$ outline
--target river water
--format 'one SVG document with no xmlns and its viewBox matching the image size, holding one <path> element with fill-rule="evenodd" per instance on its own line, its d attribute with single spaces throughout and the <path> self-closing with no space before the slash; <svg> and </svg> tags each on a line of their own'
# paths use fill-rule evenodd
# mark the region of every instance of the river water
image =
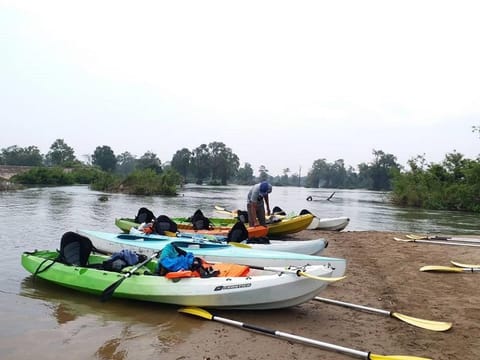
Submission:
<svg viewBox="0 0 480 360">
<path fill-rule="evenodd" d="M 20 256 L 23 251 L 58 248 L 63 232 L 81 229 L 93 229 L 117 232 L 114 222 L 115 217 L 134 217 L 138 209 L 143 206 L 152 210 L 156 215 L 189 216 L 197 209 L 202 209 L 206 216 L 220 216 L 214 210 L 214 205 L 219 205 L 229 210 L 244 209 L 248 186 L 211 187 L 207 186 L 186 186 L 177 197 L 144 197 L 107 193 L 108 201 L 99 201 L 102 193 L 91 191 L 85 186 L 67 187 L 35 188 L 13 192 L 0 192 L 0 242 L 4 257 L 0 265 L 0 312 L 2 320 L 0 330 L 0 359 L 50 359 L 67 356 L 72 359 L 108 359 L 145 358 L 157 355 L 200 325 L 177 313 L 176 307 L 114 299 L 103 304 L 96 297 L 57 287 L 32 278 L 20 265 Z M 428 233 L 480 234 L 480 214 L 398 208 L 389 204 L 387 193 L 358 190 L 336 190 L 330 201 L 326 200 L 335 190 L 286 187 L 275 187 L 271 195 L 271 207 L 277 205 L 288 213 L 296 213 L 305 208 L 320 217 L 348 216 L 351 220 L 345 231 L 364 231 L 368 230 Z M 314 201 L 305 200 L 310 195 Z"/>
</svg>

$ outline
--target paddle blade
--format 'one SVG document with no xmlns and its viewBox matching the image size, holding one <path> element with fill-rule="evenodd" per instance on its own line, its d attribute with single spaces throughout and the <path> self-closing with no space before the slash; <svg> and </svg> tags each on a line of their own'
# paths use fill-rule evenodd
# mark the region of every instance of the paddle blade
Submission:
<svg viewBox="0 0 480 360">
<path fill-rule="evenodd" d="M 418 327 L 434 331 L 447 331 L 452 327 L 452 323 L 448 322 L 444 322 L 436 321 L 421 319 L 402 314 L 393 312 L 391 316 L 410 324 Z"/>
<path fill-rule="evenodd" d="M 300 270 L 299 275 L 309 278 L 322 281 L 329 282 L 335 282 L 346 278 L 346 276 L 338 277 L 321 277 L 309 274 L 305 272 L 301 272 Z"/>
<path fill-rule="evenodd" d="M 370 353 L 368 358 L 372 360 L 432 360 L 429 358 L 419 357 L 415 356 L 401 355 L 381 355 Z"/>
<path fill-rule="evenodd" d="M 463 272 L 464 270 L 463 268 L 459 268 L 444 266 L 430 265 L 426 265 L 428 266 L 424 266 L 419 270 L 425 272 L 425 271 L 442 272 Z"/>
<path fill-rule="evenodd" d="M 206 319 L 211 320 L 213 319 L 213 315 L 211 314 L 207 311 L 203 309 L 196 307 L 186 307 L 178 309 L 178 313 L 179 312 L 185 313 L 201 317 Z"/>
<path fill-rule="evenodd" d="M 480 264 L 466 264 L 458 262 L 451 260 L 453 261 L 450 261 L 452 265 L 462 268 L 480 268 Z"/>
<path fill-rule="evenodd" d="M 395 242 L 396 241 L 403 242 L 413 242 L 416 240 L 412 239 L 403 239 L 398 237 L 394 237 Z"/>
<path fill-rule="evenodd" d="M 236 247 L 245 248 L 251 249 L 252 247 L 250 245 L 236 242 L 231 242 L 227 243 L 229 244 Z"/>
<path fill-rule="evenodd" d="M 102 293 L 101 297 L 101 301 L 104 302 L 111 298 L 114 292 L 123 281 L 124 279 L 125 281 L 126 277 L 123 277 L 105 289 Z"/>
</svg>

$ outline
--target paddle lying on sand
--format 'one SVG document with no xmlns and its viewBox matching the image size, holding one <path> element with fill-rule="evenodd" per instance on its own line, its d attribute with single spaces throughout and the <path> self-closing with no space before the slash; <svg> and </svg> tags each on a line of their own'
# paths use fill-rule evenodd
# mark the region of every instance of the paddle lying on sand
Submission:
<svg viewBox="0 0 480 360">
<path fill-rule="evenodd" d="M 451 264 L 458 267 L 465 268 L 480 268 L 480 264 L 466 264 L 454 261 L 450 261 Z"/>
<path fill-rule="evenodd" d="M 434 331 L 444 331 L 448 330 L 452 327 L 452 323 L 448 322 L 444 322 L 421 319 L 398 313 L 386 310 L 369 307 L 340 301 L 321 297 L 318 296 L 313 299 L 315 300 L 323 302 L 330 304 L 338 305 L 359 310 L 362 310 L 367 312 L 376 313 L 392 317 L 400 320 L 412 325 L 422 328 Z"/>
<path fill-rule="evenodd" d="M 469 272 L 480 272 L 480 267 L 454 267 L 444 266 L 432 265 L 428 265 L 421 268 L 420 267 L 420 271 L 425 272 L 452 272 L 456 273 Z"/>
<path fill-rule="evenodd" d="M 435 240 L 452 242 L 458 242 L 475 243 L 480 244 L 480 238 L 460 237 L 439 236 L 437 235 L 434 236 L 424 235 L 409 234 L 405 236 L 410 239 L 421 240 Z"/>
<path fill-rule="evenodd" d="M 444 245 L 459 246 L 476 247 L 480 247 L 480 244 L 460 243 L 460 242 L 433 240 L 409 239 L 411 238 L 404 239 L 396 237 L 394 237 L 394 241 L 405 242 L 423 243 L 428 244 L 435 244 Z"/>
<path fill-rule="evenodd" d="M 368 352 L 361 351 L 333 344 L 288 333 L 276 330 L 267 329 L 259 326 L 253 325 L 214 315 L 203 309 L 195 307 L 185 307 L 178 310 L 180 312 L 197 316 L 208 320 L 212 320 L 249 330 L 251 330 L 273 336 L 322 348 L 353 356 L 361 359 L 382 360 L 428 360 L 428 358 L 404 355 L 379 355 Z"/>
<path fill-rule="evenodd" d="M 122 277 L 103 291 L 101 295 L 101 301 L 103 302 L 108 300 L 112 296 L 114 292 L 123 281 L 132 275 L 137 270 L 141 267 L 148 263 L 151 260 L 159 255 L 160 251 L 158 251 L 154 253 L 144 261 L 134 266 L 134 267 L 124 274 L 122 274 Z"/>
<path fill-rule="evenodd" d="M 288 268 L 281 268 L 281 269 L 273 267 L 263 267 L 259 266 L 247 265 L 243 264 L 253 269 L 276 272 L 281 273 L 292 273 L 298 275 L 296 276 L 301 276 L 317 280 L 328 282 L 334 282 L 345 279 L 346 277 L 347 276 L 337 277 L 321 277 L 313 275 L 301 270 L 301 269 L 296 267 Z"/>
</svg>

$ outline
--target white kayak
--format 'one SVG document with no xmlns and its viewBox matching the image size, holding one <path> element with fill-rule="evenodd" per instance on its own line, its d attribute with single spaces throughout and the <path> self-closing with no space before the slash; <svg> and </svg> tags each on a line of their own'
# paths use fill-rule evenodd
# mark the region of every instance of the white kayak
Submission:
<svg viewBox="0 0 480 360">
<path fill-rule="evenodd" d="M 171 279 L 166 276 L 142 273 L 136 274 L 134 269 L 126 273 L 115 272 L 90 267 L 109 258 L 99 255 L 89 255 L 89 266 L 84 267 L 51 261 L 58 256 L 58 252 L 52 251 L 23 252 L 22 264 L 26 270 L 47 281 L 69 288 L 103 297 L 107 290 L 114 297 L 188 306 L 223 309 L 245 309 L 256 310 L 285 308 L 301 304 L 312 299 L 326 287 L 332 275 L 332 269 L 321 265 L 292 268 L 275 268 L 251 269 L 243 276 L 220 276 L 203 278 L 197 277 L 176 277 Z M 155 260 L 151 260 L 147 265 L 149 271 L 154 270 Z M 109 290 L 114 284 L 119 284 L 113 290 Z M 45 270 L 36 272 L 40 267 Z"/>
<path fill-rule="evenodd" d="M 322 238 L 310 240 L 269 240 L 270 244 L 241 243 L 239 244 L 244 244 L 254 249 L 261 250 L 268 250 L 288 252 L 311 255 L 317 255 L 321 253 L 328 245 L 328 241 Z"/>
<path fill-rule="evenodd" d="M 323 265 L 332 268 L 333 272 L 332 276 L 337 277 L 343 276 L 346 271 L 346 260 L 342 258 L 337 258 L 303 254 L 286 251 L 263 250 L 257 249 L 240 247 L 222 243 L 218 243 L 202 240 L 183 238 L 179 238 L 157 235 L 155 239 L 148 237 L 144 237 L 128 234 L 120 234 L 90 230 L 78 230 L 79 233 L 89 238 L 98 250 L 110 253 L 118 252 L 125 248 L 148 256 L 159 250 L 163 249 L 168 243 L 173 243 L 186 251 L 192 252 L 196 256 L 201 257 L 210 262 L 224 262 L 257 266 L 288 266 Z"/>
<path fill-rule="evenodd" d="M 267 250 L 291 252 L 310 255 L 319 255 L 328 245 L 328 241 L 322 238 L 307 240 L 269 240 L 268 244 L 248 242 L 252 240 L 243 241 L 239 243 L 232 243 L 233 245 L 260 250 Z M 203 241 L 211 241 L 219 243 L 228 244 L 225 236 L 211 236 L 203 234 L 187 233 L 178 232 L 177 235 L 177 240 L 183 238 L 193 239 Z M 130 231 L 130 235 L 136 235 L 130 239 L 137 239 L 139 236 L 145 240 L 172 240 L 172 238 L 157 234 L 147 234 L 133 228 Z"/>
<path fill-rule="evenodd" d="M 322 218 L 315 216 L 310 224 L 307 228 L 309 230 L 315 230 L 336 231 L 340 231 L 344 229 L 349 223 L 350 219 L 347 217 L 324 218 Z"/>
</svg>

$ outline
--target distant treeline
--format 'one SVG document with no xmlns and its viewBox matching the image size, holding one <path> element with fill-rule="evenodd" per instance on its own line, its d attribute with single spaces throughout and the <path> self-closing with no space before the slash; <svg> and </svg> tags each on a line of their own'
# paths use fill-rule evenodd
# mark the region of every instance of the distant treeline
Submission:
<svg viewBox="0 0 480 360">
<path fill-rule="evenodd" d="M 440 164 L 427 163 L 424 157 L 420 156 L 408 162 L 410 169 L 406 170 L 397 163 L 397 158 L 380 150 L 372 150 L 373 158 L 369 163 L 360 163 L 356 169 L 350 166 L 346 167 L 343 158 L 330 163 L 323 159 L 315 160 L 305 176 L 301 177 L 299 173 L 291 173 L 289 168 L 284 169 L 282 175 L 271 176 L 266 166 L 261 165 L 258 170 L 258 176 L 254 176 L 254 170 L 247 161 L 241 168 L 238 156 L 222 142 L 214 142 L 203 144 L 192 150 L 184 148 L 176 152 L 170 161 L 162 163 L 155 153 L 149 151 L 138 158 L 127 151 L 116 156 L 109 146 L 98 146 L 85 162 L 79 161 L 74 154 L 74 150 L 61 139 L 57 139 L 51 146 L 49 152 L 43 156 L 35 145 L 24 148 L 15 145 L 1 149 L 0 164 L 32 166 L 37 167 L 29 172 L 17 175 L 10 180 L 24 184 L 67 185 L 75 183 L 88 184 L 94 189 L 105 191 L 120 191 L 135 194 L 155 194 L 174 195 L 178 186 L 187 183 L 218 185 L 236 184 L 249 185 L 262 180 L 268 180 L 275 186 L 302 186 L 312 188 L 342 188 L 351 189 L 358 188 L 381 191 L 390 191 L 392 201 L 400 205 L 437 209 L 480 211 L 480 160 L 465 159 L 463 155 L 455 152 L 446 155 L 444 161 Z"/>
</svg>

